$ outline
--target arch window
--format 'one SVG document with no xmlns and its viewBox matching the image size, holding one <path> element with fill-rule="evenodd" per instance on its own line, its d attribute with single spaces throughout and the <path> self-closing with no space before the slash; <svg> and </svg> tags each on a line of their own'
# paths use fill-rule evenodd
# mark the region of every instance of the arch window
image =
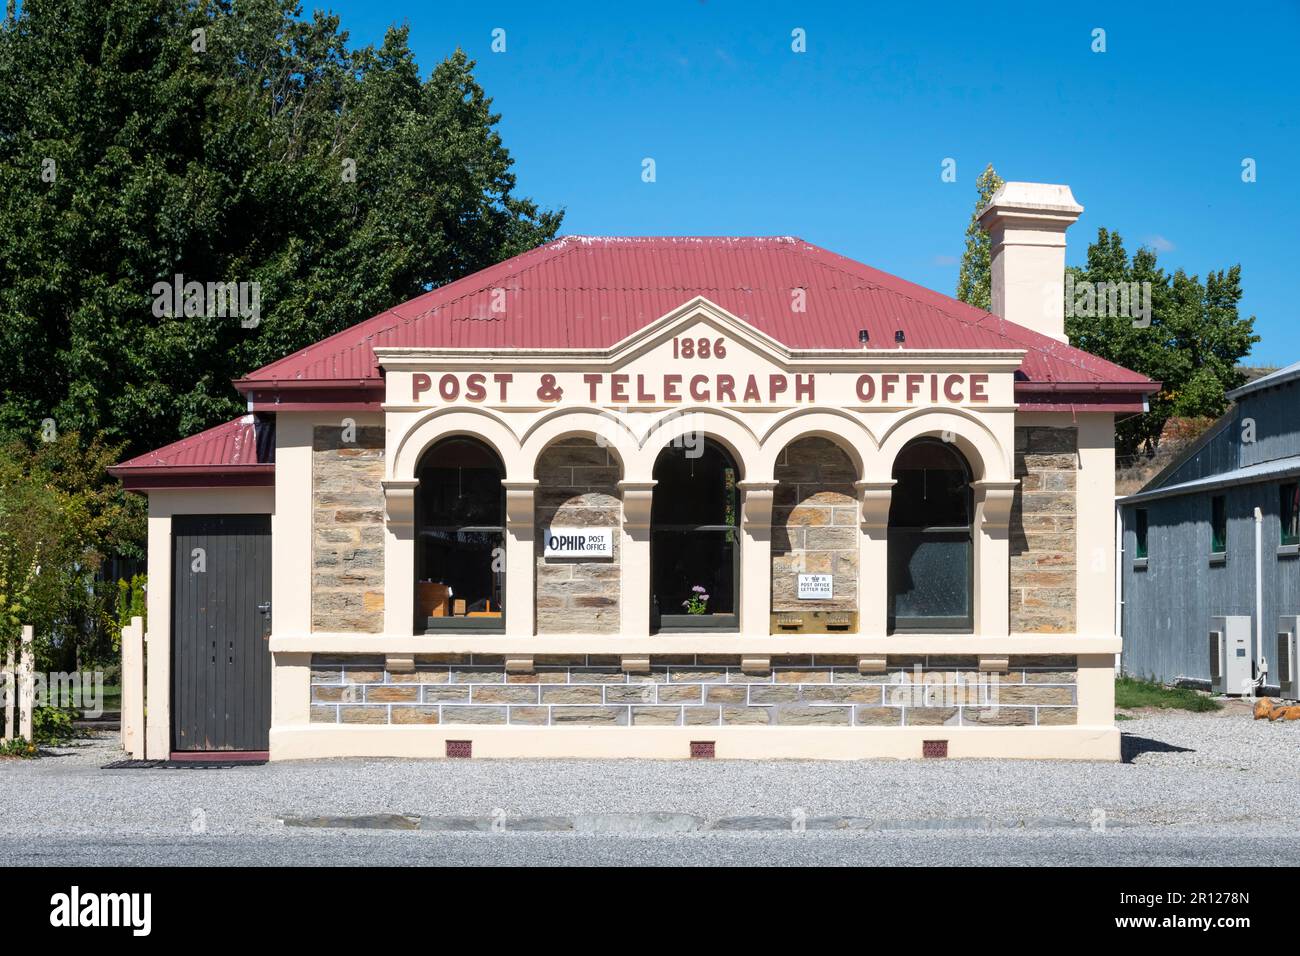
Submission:
<svg viewBox="0 0 1300 956">
<path fill-rule="evenodd" d="M 730 454 L 715 441 L 707 440 L 669 445 L 658 456 L 653 473 L 655 484 L 651 513 L 651 545 L 652 629 L 692 631 L 697 630 L 735 630 L 738 626 L 740 540 L 739 523 L 738 469 Z"/>
<path fill-rule="evenodd" d="M 424 454 L 417 470 L 415 541 L 416 547 L 416 631 L 427 632 L 454 630 L 504 630 L 505 570 L 505 493 L 501 482 L 505 471 L 499 456 L 485 444 L 472 438 L 450 438 L 435 445 Z"/>
<path fill-rule="evenodd" d="M 948 631 L 969 632 L 973 630 L 973 504 L 970 467 L 953 443 L 925 437 L 905 445 L 894 465 L 888 536 L 888 622 L 890 631 Z"/>
</svg>

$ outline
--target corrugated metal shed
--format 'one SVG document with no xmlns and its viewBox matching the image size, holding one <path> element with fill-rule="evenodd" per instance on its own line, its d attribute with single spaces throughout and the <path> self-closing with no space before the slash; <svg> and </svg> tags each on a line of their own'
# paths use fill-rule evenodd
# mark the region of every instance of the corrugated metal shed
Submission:
<svg viewBox="0 0 1300 956">
<path fill-rule="evenodd" d="M 868 329 L 872 346 L 893 350 L 895 330 L 904 330 L 908 349 L 1026 349 L 1021 375 L 1026 382 L 1044 383 L 1148 385 L 1141 375 L 956 300 L 792 237 L 570 237 L 558 240 L 420 296 L 250 374 L 240 385 L 245 389 L 276 383 L 374 380 L 380 377 L 373 350 L 377 347 L 530 348 L 608 348 L 692 298 L 704 296 L 792 349 L 858 349 L 858 330 Z M 798 289 L 805 311 L 791 308 Z"/>
</svg>

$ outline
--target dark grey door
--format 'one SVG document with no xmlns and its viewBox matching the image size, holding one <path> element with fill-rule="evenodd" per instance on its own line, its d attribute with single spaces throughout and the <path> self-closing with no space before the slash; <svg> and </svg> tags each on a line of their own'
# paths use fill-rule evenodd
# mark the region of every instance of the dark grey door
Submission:
<svg viewBox="0 0 1300 956">
<path fill-rule="evenodd" d="M 271 657 L 269 649 L 271 585 L 271 517 L 264 515 L 200 515 L 173 517 L 172 666 L 172 746 L 175 751 L 263 751 L 269 749 Z"/>
</svg>

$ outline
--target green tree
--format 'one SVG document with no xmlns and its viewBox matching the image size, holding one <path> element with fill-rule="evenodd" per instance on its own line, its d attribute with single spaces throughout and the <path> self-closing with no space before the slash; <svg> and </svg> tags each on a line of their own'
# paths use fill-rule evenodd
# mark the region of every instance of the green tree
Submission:
<svg viewBox="0 0 1300 956">
<path fill-rule="evenodd" d="M 1180 269 L 1168 276 L 1158 265 L 1155 251 L 1142 246 L 1130 258 L 1120 235 L 1101 227 L 1096 241 L 1089 246 L 1085 268 L 1069 267 L 1066 294 L 1066 330 L 1071 344 L 1163 383 L 1159 392 L 1150 398 L 1150 412 L 1121 422 L 1117 428 L 1117 452 L 1122 455 L 1154 452 L 1165 423 L 1170 417 L 1220 416 L 1227 407 L 1225 393 L 1245 381 L 1237 366 L 1259 339 L 1253 332 L 1254 316 L 1242 317 L 1237 307 L 1241 297 L 1240 265 L 1208 274 L 1204 283 Z M 1126 283 L 1131 293 L 1150 285 L 1150 314 L 1140 320 L 1101 307 L 1102 295 L 1089 304 L 1086 297 L 1109 283 Z"/>
<path fill-rule="evenodd" d="M 956 297 L 966 303 L 986 311 L 990 309 L 990 236 L 981 228 L 978 218 L 996 191 L 1004 182 L 990 163 L 976 180 L 978 199 L 965 235 L 966 244 L 960 265 Z"/>
<path fill-rule="evenodd" d="M 0 650 L 13 646 L 22 624 L 35 627 L 37 652 L 44 664 L 75 661 L 87 647 L 112 647 L 112 624 L 101 588 L 96 589 L 95 574 L 107 554 L 142 557 L 147 507 L 141 496 L 126 493 L 106 472 L 106 467 L 120 456 L 122 449 L 96 440 L 85 442 L 74 432 L 30 447 L 16 441 L 0 446 Z"/>
<path fill-rule="evenodd" d="M 18 17 L 0 26 L 0 354 L 0 432 L 32 437 L 45 417 L 62 430 L 128 441 L 128 454 L 146 450 L 238 414 L 242 408 L 228 381 L 437 285 L 453 280 L 554 237 L 562 217 L 516 195 L 512 161 L 495 127 L 499 120 L 463 52 L 456 50 L 422 81 L 403 29 L 390 30 L 379 47 L 351 47 L 337 17 L 320 13 L 303 20 L 295 0 L 26 0 Z M 198 282 L 256 283 L 260 291 L 260 322 L 206 314 L 175 318 L 155 315 L 155 285 L 179 275 Z"/>
</svg>

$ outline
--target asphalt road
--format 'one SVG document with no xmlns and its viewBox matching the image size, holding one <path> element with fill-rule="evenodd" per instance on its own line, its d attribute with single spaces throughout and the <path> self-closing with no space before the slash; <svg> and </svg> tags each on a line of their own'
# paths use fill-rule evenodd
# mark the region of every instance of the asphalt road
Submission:
<svg viewBox="0 0 1300 956">
<path fill-rule="evenodd" d="M 1109 866 L 1215 865 L 1232 866 L 1294 865 L 1300 858 L 1300 835 L 1283 831 L 1267 832 L 1239 825 L 1220 829 L 1144 827 L 1102 835 L 1085 832 L 967 833 L 943 831 L 893 831 L 868 835 L 765 833 L 631 837 L 560 834 L 451 834 L 327 831 L 173 839 L 143 836 L 121 836 L 93 842 L 65 837 L 5 839 L 0 850 L 5 866 L 240 865 L 269 866 L 529 866 L 625 866 L 1023 866 L 1046 865 Z"/>
</svg>

